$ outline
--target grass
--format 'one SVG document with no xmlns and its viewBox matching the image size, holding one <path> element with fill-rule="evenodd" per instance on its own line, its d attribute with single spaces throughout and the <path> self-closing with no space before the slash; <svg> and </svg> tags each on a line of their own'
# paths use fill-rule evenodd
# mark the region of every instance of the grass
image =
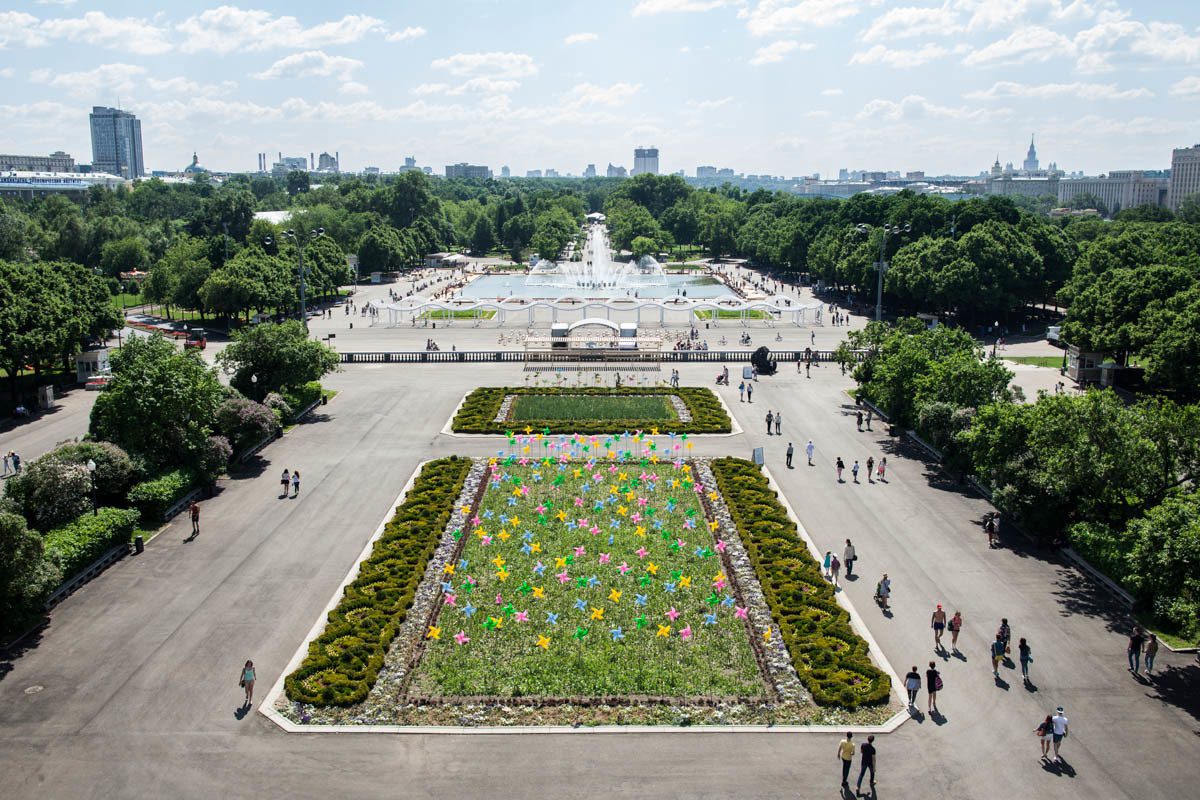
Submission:
<svg viewBox="0 0 1200 800">
<path fill-rule="evenodd" d="M 738 600 L 726 590 L 722 565 L 692 486 L 689 466 L 551 462 L 526 466 L 494 466 L 477 514 L 464 529 L 459 561 L 448 564 L 437 614 L 426 633 L 424 653 L 413 673 L 409 695 L 427 696 L 556 697 L 620 695 L 688 696 L 702 695 L 763 697 L 765 687 L 752 650 L 745 621 L 737 617 Z"/>
<path fill-rule="evenodd" d="M 477 311 L 469 310 L 437 310 L 425 312 L 419 316 L 420 319 L 442 320 L 447 319 L 457 320 L 492 319 L 496 313 L 494 310 L 481 310 Z"/>
<path fill-rule="evenodd" d="M 714 313 L 717 314 L 717 319 L 739 320 L 743 318 L 760 320 L 773 319 L 774 315 L 764 311 L 758 310 L 748 310 L 744 312 L 729 310 L 698 310 L 694 313 L 698 319 L 707 320 L 712 319 Z"/>
<path fill-rule="evenodd" d="M 112 303 L 116 308 L 121 309 L 138 306 L 142 305 L 144 301 L 141 295 L 137 294 L 120 293 L 112 296 Z"/>
<path fill-rule="evenodd" d="M 1060 369 L 1063 365 L 1064 361 L 1063 356 L 1012 356 L 1002 355 L 1001 358 L 1015 363 L 1055 369 Z"/>
<path fill-rule="evenodd" d="M 1144 613 L 1139 613 L 1134 615 L 1139 624 L 1147 631 L 1155 634 L 1162 643 L 1177 650 L 1195 648 L 1200 646 L 1200 639 L 1190 639 L 1171 633 L 1163 631 L 1152 615 Z"/>
<path fill-rule="evenodd" d="M 664 395 L 620 396 L 519 395 L 513 404 L 511 415 L 514 422 L 550 420 L 565 421 L 590 420 L 669 420 L 678 418 L 671 404 Z"/>
</svg>

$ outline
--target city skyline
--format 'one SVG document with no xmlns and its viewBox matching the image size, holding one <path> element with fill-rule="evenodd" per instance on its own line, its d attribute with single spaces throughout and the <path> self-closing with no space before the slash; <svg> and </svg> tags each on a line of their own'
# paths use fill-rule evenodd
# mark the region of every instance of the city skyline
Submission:
<svg viewBox="0 0 1200 800">
<path fill-rule="evenodd" d="M 129 2 L 66 2 L 0 10 L 0 74 L 7 84 L 0 152 L 44 154 L 63 149 L 83 162 L 90 151 L 88 113 L 93 105 L 119 106 L 142 121 L 146 170 L 182 170 L 196 151 L 205 165 L 219 171 L 254 171 L 260 151 L 288 155 L 340 151 L 343 170 L 396 169 L 408 153 L 438 172 L 463 161 L 521 175 L 534 168 L 579 174 L 587 164 L 633 166 L 633 149 L 654 142 L 662 152 L 659 171 L 694 173 L 698 165 L 728 166 L 747 174 L 835 176 L 840 168 L 977 175 L 999 158 L 1019 165 L 1034 130 L 1042 160 L 1090 174 L 1169 167 L 1171 149 L 1193 145 L 1200 129 L 1200 13 L 1163 0 L 1133 4 L 1106 0 L 956 0 L 892 3 L 863 0 L 632 0 L 601 9 L 578 2 L 517 10 L 484 0 L 399 10 L 368 2 L 339 17 L 314 4 L 255 3 L 255 9 L 187 3 L 146 18 Z"/>
</svg>

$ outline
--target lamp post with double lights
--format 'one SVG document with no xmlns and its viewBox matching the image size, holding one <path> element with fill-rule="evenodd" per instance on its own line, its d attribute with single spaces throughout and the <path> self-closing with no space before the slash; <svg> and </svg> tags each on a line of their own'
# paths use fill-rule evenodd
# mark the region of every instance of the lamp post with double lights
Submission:
<svg viewBox="0 0 1200 800">
<path fill-rule="evenodd" d="M 906 223 L 902 225 L 886 225 L 882 226 L 883 236 L 881 240 L 878 260 L 874 265 L 877 272 L 877 295 L 875 321 L 882 321 L 882 292 L 884 276 L 890 265 L 886 258 L 886 248 L 888 240 L 894 234 L 911 232 L 911 224 Z M 855 227 L 859 234 L 869 235 L 871 227 L 865 224 L 859 224 Z"/>
<path fill-rule="evenodd" d="M 97 464 L 93 459 L 89 459 L 86 464 L 87 472 L 88 470 L 91 486 L 91 497 L 93 508 L 93 512 L 94 516 L 98 515 L 98 507 L 96 491 L 96 476 Z"/>
<path fill-rule="evenodd" d="M 292 229 L 285 231 L 282 235 L 296 242 L 298 253 L 298 272 L 300 296 L 299 301 L 300 319 L 307 334 L 308 330 L 306 302 L 306 273 L 303 258 L 303 252 L 305 245 L 323 236 L 325 232 L 323 228 L 318 228 L 311 231 L 307 235 L 302 232 L 298 234 Z M 269 245 L 274 244 L 270 236 L 264 239 L 264 244 Z"/>
</svg>

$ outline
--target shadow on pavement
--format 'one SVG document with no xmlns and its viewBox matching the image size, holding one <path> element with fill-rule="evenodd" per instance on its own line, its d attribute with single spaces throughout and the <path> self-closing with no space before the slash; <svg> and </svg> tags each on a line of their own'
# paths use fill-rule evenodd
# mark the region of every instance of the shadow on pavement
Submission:
<svg viewBox="0 0 1200 800">
<path fill-rule="evenodd" d="M 1193 663 L 1181 666 L 1169 666 L 1154 673 L 1152 681 L 1152 691 L 1147 692 L 1148 697 L 1168 703 L 1184 710 L 1200 723 L 1200 665 Z"/>
<path fill-rule="evenodd" d="M 44 633 L 51 623 L 47 617 L 35 627 L 26 633 L 13 644 L 0 646 L 0 681 L 4 680 L 14 668 L 14 663 L 26 653 L 35 649 L 40 645 Z"/>
</svg>

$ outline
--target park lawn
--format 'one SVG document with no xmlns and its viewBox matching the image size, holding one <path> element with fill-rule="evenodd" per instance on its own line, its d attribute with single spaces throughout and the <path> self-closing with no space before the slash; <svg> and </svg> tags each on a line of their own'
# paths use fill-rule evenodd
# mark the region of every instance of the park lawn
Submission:
<svg viewBox="0 0 1200 800">
<path fill-rule="evenodd" d="M 548 460 L 526 466 L 493 464 L 479 508 L 461 534 L 465 540 L 457 561 L 446 565 L 436 616 L 425 633 L 425 649 L 412 675 L 409 696 L 569 697 L 614 695 L 764 697 L 766 688 L 749 641 L 748 624 L 740 616 L 741 601 L 727 587 L 723 565 L 693 486 L 689 463 L 556 462 Z"/>
<path fill-rule="evenodd" d="M 557 395 L 518 395 L 513 404 L 511 418 L 514 422 L 537 421 L 620 420 L 638 420 L 663 421 L 677 419 L 673 406 L 664 395 L 619 396 Z"/>
<path fill-rule="evenodd" d="M 492 319 L 496 312 L 493 310 L 480 310 L 478 311 L 457 309 L 459 310 L 437 310 L 425 312 L 418 318 L 437 320 L 451 319 L 455 320 Z"/>
<path fill-rule="evenodd" d="M 712 319 L 715 312 L 718 320 L 735 320 L 743 318 L 761 320 L 775 318 L 771 313 L 760 310 L 748 310 L 744 312 L 731 310 L 697 310 L 695 313 L 698 319 L 707 320 Z"/>
<path fill-rule="evenodd" d="M 1002 359 L 1020 364 L 1036 366 L 1055 369 L 1059 369 L 1063 366 L 1064 360 L 1062 355 L 1057 356 L 1002 356 Z"/>
</svg>

